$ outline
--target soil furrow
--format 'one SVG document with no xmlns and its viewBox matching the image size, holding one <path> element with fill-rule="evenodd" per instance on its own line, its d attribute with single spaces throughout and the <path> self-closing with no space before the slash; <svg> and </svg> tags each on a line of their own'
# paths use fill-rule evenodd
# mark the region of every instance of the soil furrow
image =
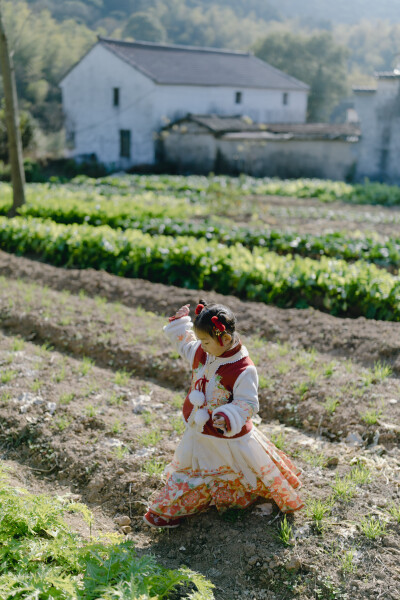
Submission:
<svg viewBox="0 0 400 600">
<path fill-rule="evenodd" d="M 256 334 L 273 341 L 296 343 L 305 348 L 312 348 L 335 357 L 346 357 L 369 367 L 379 360 L 390 364 L 395 375 L 400 375 L 400 323 L 377 321 L 363 318 L 353 319 L 338 318 L 312 309 L 281 309 L 255 302 L 244 302 L 232 296 L 224 296 L 220 294 L 179 288 L 152 283 L 148 281 L 125 279 L 96 270 L 66 270 L 24 258 L 0 252 L 0 275 L 32 281 L 57 290 L 67 290 L 75 294 L 83 291 L 90 296 L 100 295 L 109 301 L 122 303 L 127 306 L 138 305 L 158 314 L 173 314 L 180 305 L 190 302 L 192 307 L 196 305 L 200 296 L 230 305 L 237 316 L 240 331 L 247 335 Z"/>
<path fill-rule="evenodd" d="M 185 519 L 181 527 L 169 533 L 145 529 L 141 517 L 149 500 L 163 485 L 160 474 L 164 464 L 170 460 L 182 431 L 182 423 L 179 412 L 184 397 L 164 387 L 110 368 L 100 368 L 86 358 L 78 359 L 11 335 L 0 335 L 0 440 L 2 457 L 43 473 L 47 490 L 53 483 L 55 491 L 65 487 L 108 520 L 124 514 L 131 518 L 131 536 L 140 551 L 154 554 L 168 569 L 185 564 L 214 581 L 216 600 L 233 600 L 247 597 L 259 600 L 307 600 L 317 596 L 325 600 L 350 597 L 355 600 L 376 599 L 376 580 L 380 581 L 381 600 L 395 600 L 400 579 L 393 565 L 393 553 L 398 551 L 400 484 L 399 476 L 400 456 L 398 447 L 386 448 L 376 444 L 367 449 L 357 444 L 333 443 L 276 423 L 261 424 L 260 429 L 296 461 L 302 470 L 303 494 L 307 509 L 289 517 L 290 538 L 286 544 L 280 537 L 282 519 L 273 503 L 262 509 L 257 505 L 244 512 L 230 512 L 220 517 L 212 507 L 207 513 Z M 60 319 L 79 302 L 82 310 L 81 322 L 76 314 L 79 334 L 85 339 L 84 319 L 92 316 L 95 330 L 101 328 L 99 314 L 106 316 L 117 309 L 116 305 L 97 305 L 95 300 L 46 291 L 41 298 Z M 269 343 L 258 349 L 262 361 L 267 351 L 271 365 L 276 360 L 289 364 L 300 358 L 315 370 L 319 359 L 313 353 L 292 355 L 288 346 Z M 39 317 L 55 325 L 56 321 L 42 314 L 35 286 L 19 285 L 19 292 L 26 306 Z M 363 531 L 362 525 L 365 518 L 379 521 L 385 532 L 370 540 Z M 140 321 L 161 319 L 146 312 L 139 316 L 126 308 L 120 318 L 129 319 L 129 314 L 140 338 Z M 321 522 L 316 518 L 318 506 L 326 507 Z M 10 298 L 15 295 L 16 288 L 4 282 Z M 54 336 L 64 336 L 64 329 L 53 328 Z M 113 327 L 114 323 L 103 322 L 103 327 Z M 292 379 L 288 371 L 284 379 Z"/>
<path fill-rule="evenodd" d="M 329 355 L 308 351 L 291 344 L 277 344 L 255 335 L 242 337 L 258 367 L 260 379 L 260 415 L 265 420 L 278 419 L 284 423 L 323 435 L 333 440 L 344 440 L 349 435 L 356 435 L 359 442 L 364 444 L 379 443 L 391 447 L 400 438 L 400 428 L 396 424 L 400 419 L 400 404 L 397 400 L 400 389 L 399 380 L 390 377 L 390 371 L 381 365 L 373 370 L 363 369 L 350 361 L 334 360 Z M 187 389 L 189 382 L 188 366 L 170 346 L 162 333 L 163 318 L 140 308 L 128 308 L 120 304 L 106 302 L 101 298 L 92 298 L 41 288 L 37 285 L 3 278 L 3 287 L 0 293 L 0 323 L 3 329 L 39 343 L 49 343 L 58 350 L 80 357 L 90 357 L 100 366 L 121 369 L 173 389 Z"/>
</svg>

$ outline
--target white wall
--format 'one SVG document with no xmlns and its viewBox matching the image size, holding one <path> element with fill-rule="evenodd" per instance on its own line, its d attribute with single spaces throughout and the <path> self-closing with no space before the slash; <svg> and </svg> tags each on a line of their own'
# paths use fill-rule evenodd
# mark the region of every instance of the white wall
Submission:
<svg viewBox="0 0 400 600">
<path fill-rule="evenodd" d="M 95 153 L 99 161 L 124 168 L 145 162 L 151 162 L 154 158 L 154 144 L 152 135 L 154 120 L 154 98 L 156 94 L 156 87 L 152 81 L 105 49 L 100 45 L 96 45 L 86 56 L 66 77 L 61 83 L 64 110 L 67 129 L 75 131 L 75 147 L 70 151 L 72 156 Z M 130 160 L 120 158 L 119 129 L 131 130 L 132 147 Z M 113 107 L 113 87 L 120 87 L 120 106 Z"/>
<path fill-rule="evenodd" d="M 195 114 L 244 115 L 249 116 L 254 122 L 285 123 L 302 123 L 306 121 L 307 99 L 307 91 L 288 91 L 288 105 L 283 105 L 283 96 L 284 90 L 275 90 L 248 88 L 189 86 L 159 86 L 155 101 L 154 109 L 159 118 L 166 116 L 173 120 L 185 116 L 188 112 Z M 238 104 L 235 101 L 236 92 L 242 92 L 242 103 Z"/>
<path fill-rule="evenodd" d="M 188 113 L 230 115 L 234 114 L 247 115 L 256 122 L 304 122 L 306 117 L 307 91 L 251 89 L 219 87 L 158 85 L 99 44 L 97 44 L 65 78 L 61 83 L 67 132 L 75 132 L 75 145 L 70 151 L 71 156 L 95 153 L 99 161 L 122 168 L 137 164 L 153 164 L 155 160 L 154 136 L 168 122 L 184 116 Z M 132 143 L 131 159 L 120 159 L 119 129 L 131 130 Z M 113 87 L 120 87 L 120 107 L 113 107 Z M 242 92 L 242 102 L 238 105 L 234 99 L 237 91 Z M 288 92 L 288 105 L 283 105 L 283 95 L 284 91 Z"/>
<path fill-rule="evenodd" d="M 378 84 L 376 92 L 356 92 L 355 97 L 355 107 L 359 116 L 362 133 L 360 145 L 360 153 L 357 170 L 357 178 L 361 180 L 366 177 L 393 183 L 400 183 L 400 164 L 398 158 L 400 154 L 400 78 L 389 78 L 387 79 L 378 79 Z"/>
</svg>

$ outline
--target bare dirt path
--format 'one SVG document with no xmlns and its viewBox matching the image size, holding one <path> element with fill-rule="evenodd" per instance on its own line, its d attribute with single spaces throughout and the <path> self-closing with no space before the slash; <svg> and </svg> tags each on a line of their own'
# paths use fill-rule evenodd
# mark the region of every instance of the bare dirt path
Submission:
<svg viewBox="0 0 400 600">
<path fill-rule="evenodd" d="M 228 304 L 238 317 L 240 331 L 245 334 L 257 334 L 269 340 L 298 344 L 305 348 L 314 348 L 319 351 L 337 357 L 347 357 L 364 365 L 370 366 L 375 362 L 380 361 L 390 364 L 395 374 L 400 375 L 400 323 L 377 321 L 363 318 L 353 319 L 338 318 L 312 309 L 282 309 L 255 302 L 244 302 L 232 296 L 225 296 L 216 293 L 185 289 L 157 284 L 142 280 L 125 279 L 100 271 L 90 270 L 63 269 L 0 251 L 0 275 L 33 282 L 59 290 L 68 290 L 76 294 L 82 291 L 91 296 L 101 296 L 112 302 L 120 302 L 128 306 L 141 306 L 150 311 L 160 314 L 172 314 L 180 305 L 190 302 L 193 308 L 197 303 L 200 296 Z"/>
</svg>

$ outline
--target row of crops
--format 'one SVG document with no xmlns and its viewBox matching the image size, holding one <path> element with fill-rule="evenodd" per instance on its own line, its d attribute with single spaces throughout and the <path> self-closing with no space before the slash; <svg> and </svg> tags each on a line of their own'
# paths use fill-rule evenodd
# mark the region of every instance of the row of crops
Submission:
<svg viewBox="0 0 400 600">
<path fill-rule="evenodd" d="M 193 217 L 204 217 L 206 212 L 201 204 L 194 207 L 183 200 L 166 196 L 155 196 L 148 193 L 136 200 L 124 197 L 112 200 L 99 196 L 93 198 L 82 193 L 70 191 L 59 197 L 53 195 L 51 188 L 40 189 L 35 193 L 31 193 L 28 203 L 20 210 L 21 216 L 49 219 L 62 224 L 84 224 L 96 226 L 107 225 L 112 228 L 125 230 L 136 229 L 152 235 L 187 236 L 217 241 L 226 245 L 241 244 L 250 249 L 259 246 L 280 254 L 293 254 L 313 258 L 324 256 L 343 259 L 347 261 L 366 260 L 397 273 L 400 265 L 400 238 L 376 239 L 372 236 L 356 234 L 351 235 L 338 232 L 319 235 L 292 233 L 271 229 L 239 226 L 216 218 L 203 218 L 194 222 Z M 0 215 L 6 215 L 10 206 L 8 193 L 0 193 Z"/>
<path fill-rule="evenodd" d="M 115 177 L 111 176 L 95 180 L 79 175 L 74 181 L 78 184 L 90 183 L 98 187 L 111 186 L 123 192 L 131 189 L 164 192 L 171 192 L 175 194 L 184 194 L 191 197 L 212 194 L 223 194 L 227 193 L 235 195 L 249 194 L 256 195 L 273 195 L 297 198 L 317 198 L 323 202 L 348 202 L 356 204 L 366 204 L 388 206 L 400 205 L 400 190 L 398 186 L 366 181 L 361 184 L 350 184 L 340 181 L 333 181 L 314 179 L 281 180 L 276 178 L 256 178 L 246 175 L 236 178 L 225 176 L 190 176 L 186 177 L 161 175 L 126 175 L 122 177 Z"/>
<path fill-rule="evenodd" d="M 396 275 L 400 262 L 400 239 L 381 238 L 352 233 L 337 233 L 314 235 L 237 225 L 221 209 L 227 199 L 232 206 L 243 192 L 252 193 L 278 184 L 294 193 L 293 186 L 298 187 L 298 195 L 324 188 L 327 194 L 345 193 L 349 186 L 341 182 L 255 180 L 251 178 L 159 177 L 120 176 L 93 181 L 80 177 L 68 186 L 47 184 L 29 186 L 27 203 L 21 211 L 21 216 L 11 220 L 0 216 L 0 247 L 7 251 L 38 257 L 58 266 L 102 269 L 124 277 L 141 277 L 154 281 L 192 288 L 210 289 L 284 307 L 316 307 L 336 315 L 359 316 L 389 320 L 400 320 L 400 280 Z M 0 214 L 6 215 L 10 202 L 10 188 L 3 184 L 0 188 Z M 367 184 L 364 188 L 370 194 L 381 184 Z M 391 190 L 393 198 L 399 189 L 381 185 L 382 190 Z M 208 216 L 213 204 L 215 208 L 212 218 Z"/>
<path fill-rule="evenodd" d="M 284 307 L 299 307 L 312 306 L 340 315 L 361 316 L 389 320 L 400 320 L 400 279 L 364 261 L 359 261 L 349 264 L 344 260 L 322 257 L 319 261 L 306 258 L 279 255 L 258 247 L 252 251 L 239 244 L 228 246 L 212 241 L 185 236 L 151 236 L 136 230 L 120 231 L 106 226 L 70 225 L 19 217 L 11 220 L 1 217 L 0 222 L 0 244 L 3 249 L 20 254 L 37 256 L 57 266 L 103 269 L 121 276 L 142 278 L 189 288 L 210 289 Z"/>
</svg>

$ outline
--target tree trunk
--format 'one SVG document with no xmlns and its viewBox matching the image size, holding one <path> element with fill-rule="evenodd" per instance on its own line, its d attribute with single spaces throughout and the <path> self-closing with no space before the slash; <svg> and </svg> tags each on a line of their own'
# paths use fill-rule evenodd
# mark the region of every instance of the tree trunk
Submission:
<svg viewBox="0 0 400 600">
<path fill-rule="evenodd" d="M 11 175 L 13 191 L 13 204 L 8 214 L 9 218 L 16 215 L 19 207 L 25 203 L 25 194 L 24 190 L 25 178 L 23 163 L 22 145 L 19 125 L 19 121 L 16 86 L 14 69 L 11 55 L 9 54 L 7 38 L 4 28 L 2 13 L 2 4 L 0 0 L 0 65 L 2 74 L 5 100 L 5 113 L 9 151 L 9 158 L 11 166 Z"/>
</svg>

